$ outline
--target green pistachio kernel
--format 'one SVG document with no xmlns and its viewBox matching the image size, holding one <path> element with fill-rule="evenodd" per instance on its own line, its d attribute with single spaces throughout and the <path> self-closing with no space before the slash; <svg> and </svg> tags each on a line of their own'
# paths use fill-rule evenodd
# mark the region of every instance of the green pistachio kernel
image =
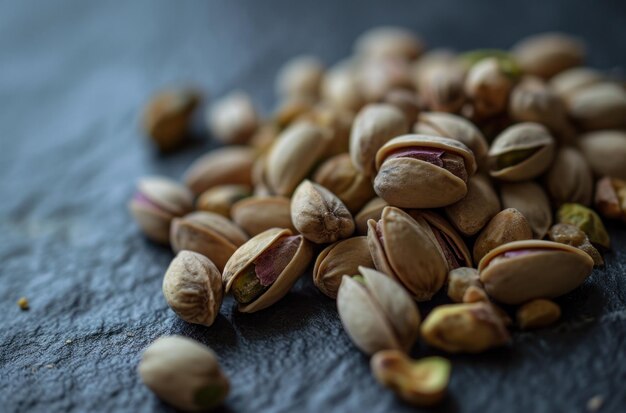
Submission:
<svg viewBox="0 0 626 413">
<path fill-rule="evenodd" d="M 360 283 L 365 285 L 367 283 L 362 275 L 355 275 L 350 278 L 352 278 L 356 281 Z"/>
<path fill-rule="evenodd" d="M 564 223 L 574 225 L 587 234 L 590 241 L 595 245 L 600 246 L 606 249 L 610 249 L 610 238 L 599 216 L 592 210 L 580 204 L 572 203 L 566 203 L 561 206 L 557 213 L 557 219 L 559 223 Z"/>
<path fill-rule="evenodd" d="M 242 304 L 247 304 L 253 301 L 265 292 L 269 288 L 262 285 L 256 273 L 254 264 L 251 264 L 237 276 L 233 282 L 232 291 L 234 297 L 236 301 Z"/>
<path fill-rule="evenodd" d="M 224 388 L 217 384 L 212 384 L 200 388 L 195 392 L 193 397 L 194 403 L 199 407 L 203 409 L 211 409 L 219 405 L 223 400 L 225 395 Z"/>
<path fill-rule="evenodd" d="M 509 52 L 497 49 L 479 49 L 464 53 L 461 56 L 462 61 L 465 62 L 468 68 L 472 66 L 481 60 L 492 57 L 497 59 L 501 68 L 506 75 L 512 78 L 518 78 L 521 76 L 522 72 L 517 62 Z"/>
<path fill-rule="evenodd" d="M 529 158 L 542 148 L 536 147 L 532 148 L 515 150 L 500 154 L 496 159 L 496 164 L 497 170 L 499 170 L 513 166 L 518 164 Z"/>
</svg>

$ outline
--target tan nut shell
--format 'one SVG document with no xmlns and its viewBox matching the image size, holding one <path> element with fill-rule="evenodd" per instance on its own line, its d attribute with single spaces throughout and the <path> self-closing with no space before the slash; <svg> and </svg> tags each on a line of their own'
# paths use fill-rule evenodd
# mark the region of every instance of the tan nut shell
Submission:
<svg viewBox="0 0 626 413">
<path fill-rule="evenodd" d="M 532 181 L 516 183 L 502 185 L 500 188 L 501 199 L 503 208 L 514 208 L 524 215 L 532 229 L 535 238 L 542 239 L 546 234 L 552 223 L 553 218 L 551 205 L 547 195 L 540 185 Z"/>
<path fill-rule="evenodd" d="M 598 70 L 585 67 L 577 67 L 562 72 L 550 79 L 550 88 L 563 99 L 567 99 L 569 98 L 579 91 L 589 86 L 603 81 L 604 75 L 600 72 Z"/>
<path fill-rule="evenodd" d="M 275 196 L 254 196 L 249 198 L 238 201 L 233 207 L 231 211 L 233 221 L 250 235 L 254 236 L 271 228 L 284 228 L 296 231 L 292 224 L 290 210 L 290 199 L 285 197 Z"/>
<path fill-rule="evenodd" d="M 377 221 L 368 220 L 368 245 L 375 265 L 378 270 L 387 274 L 401 283 L 417 301 L 428 301 L 443 285 L 448 272 L 448 266 L 443 256 L 428 224 L 419 216 L 417 221 L 400 209 L 393 207 L 387 207 L 383 210 L 381 218 L 382 244 L 376 232 Z"/>
<path fill-rule="evenodd" d="M 463 180 L 445 169 L 421 160 L 410 158 L 397 158 L 386 160 L 387 156 L 393 151 L 401 148 L 416 147 L 427 147 L 436 148 L 463 157 L 468 177 L 474 174 L 476 170 L 476 164 L 472 152 L 462 143 L 456 140 L 441 137 L 422 135 L 405 135 L 393 139 L 385 144 L 376 154 L 376 168 L 378 172 L 374 181 L 374 188 L 377 194 L 391 205 L 403 208 L 433 208 L 447 206 L 460 200 L 467 194 L 467 185 Z"/>
<path fill-rule="evenodd" d="M 397 283 L 386 275 L 370 268 L 360 267 L 359 270 L 365 280 L 365 285 L 348 276 L 343 277 L 337 296 L 337 306 L 340 318 L 345 329 L 356 346 L 364 352 L 371 355 L 380 350 L 395 349 L 408 352 L 418 335 L 420 320 L 420 315 L 417 307 L 405 290 Z"/>
<path fill-rule="evenodd" d="M 526 122 L 511 126 L 498 135 L 494 141 L 489 151 L 489 161 L 495 163 L 496 158 L 501 155 L 510 151 L 521 150 L 535 148 L 542 148 L 521 162 L 511 166 L 501 169 L 491 169 L 490 174 L 495 178 L 505 181 L 522 181 L 534 178 L 545 172 L 550 165 L 554 156 L 555 148 L 555 141 L 546 128 L 538 123 L 530 122 Z"/>
<path fill-rule="evenodd" d="M 581 150 L 595 174 L 601 177 L 605 175 L 624 180 L 626 180 L 626 131 L 618 130 L 605 130 L 585 134 L 581 136 L 579 142 Z"/>
<path fill-rule="evenodd" d="M 200 254 L 194 252 L 183 250 L 171 262 L 164 276 L 162 287 L 162 291 L 169 306 L 180 318 L 188 322 L 208 326 L 212 325 L 219 312 L 223 297 L 223 290 L 220 272 L 211 260 Z"/>
<path fill-rule="evenodd" d="M 473 253 L 474 262 L 478 263 L 491 250 L 499 246 L 510 242 L 524 240 L 529 240 L 533 238 L 533 233 L 531 227 L 523 214 L 516 209 L 512 208 L 508 208 L 503 210 L 493 217 L 478 236 L 474 244 Z"/>
<path fill-rule="evenodd" d="M 559 206 L 563 203 L 577 203 L 589 206 L 591 202 L 593 194 L 593 174 L 586 160 L 580 151 L 572 147 L 561 147 L 557 153 L 553 163 L 546 176 L 545 181 L 547 190 L 555 205 Z"/>
<path fill-rule="evenodd" d="M 585 130 L 617 129 L 626 127 L 626 91 L 621 85 L 607 82 L 593 84 L 574 94 L 570 97 L 568 103 L 569 115 L 578 126 Z"/>
<path fill-rule="evenodd" d="M 202 193 L 198 198 L 196 202 L 196 209 L 198 210 L 217 213 L 227 218 L 231 216 L 230 212 L 233 204 L 246 197 L 250 196 L 252 189 L 251 187 L 244 185 L 221 185 L 212 188 Z"/>
<path fill-rule="evenodd" d="M 585 45 L 577 39 L 562 33 L 554 32 L 550 32 L 530 36 L 520 41 L 512 48 L 512 52 L 517 62 L 525 73 L 545 78 L 549 78 L 565 70 L 582 64 L 585 56 Z"/>
<path fill-rule="evenodd" d="M 424 51 L 424 45 L 422 40 L 411 31 L 402 27 L 390 26 L 380 26 L 368 30 L 361 34 L 357 39 L 354 46 L 355 52 L 365 58 L 374 59 L 397 59 L 412 60 L 418 57 Z"/>
<path fill-rule="evenodd" d="M 479 232 L 489 221 L 494 216 L 501 210 L 499 198 L 488 178 L 482 175 L 475 175 L 468 180 L 467 185 L 468 191 L 466 196 L 458 202 L 449 206 L 445 207 L 445 212 L 449 220 L 459 232 L 466 236 L 470 236 Z"/>
<path fill-rule="evenodd" d="M 359 236 L 339 241 L 325 248 L 318 256 L 315 263 L 313 271 L 313 282 L 320 291 L 329 297 L 335 299 L 342 279 L 343 275 L 354 275 L 358 273 L 359 266 L 370 267 L 374 267 L 367 241 L 367 237 L 363 236 Z"/>
<path fill-rule="evenodd" d="M 194 161 L 185 173 L 184 180 L 186 185 L 191 189 L 194 194 L 198 195 L 212 187 L 219 185 L 230 184 L 235 184 L 252 186 L 252 168 L 256 154 L 253 148 L 238 146 L 231 146 L 213 150 Z"/>
<path fill-rule="evenodd" d="M 549 241 L 529 240 L 509 243 L 496 248 L 487 254 L 481 261 L 479 265 L 480 278 L 490 296 L 501 302 L 514 305 L 523 303 L 536 298 L 553 298 L 566 294 L 582 284 L 591 273 L 593 268 L 593 260 L 588 254 L 574 247 Z M 496 261 L 495 258 L 508 251 L 513 251 L 523 249 L 539 249 L 543 251 Z"/>
<path fill-rule="evenodd" d="M 382 212 L 385 207 L 389 205 L 386 201 L 381 198 L 377 197 L 369 201 L 355 216 L 356 232 L 360 235 L 366 235 L 368 231 L 367 223 L 370 219 L 374 219 L 376 222 L 380 219 Z"/>
<path fill-rule="evenodd" d="M 206 120 L 213 135 L 224 144 L 246 144 L 257 129 L 259 122 L 259 118 L 251 99 L 244 91 L 234 91 L 220 99 L 207 109 L 206 116 Z"/>
<path fill-rule="evenodd" d="M 291 261 L 266 292 L 247 305 L 239 305 L 239 312 L 252 313 L 267 308 L 285 296 L 299 277 L 305 270 L 312 258 L 313 252 L 312 246 L 306 239 L 302 238 L 301 243 Z M 280 238 L 294 234 L 288 229 L 272 228 L 257 235 L 238 248 L 225 265 L 222 277 L 225 288 L 225 293 L 228 293 L 236 277 L 260 255 L 271 247 Z"/>
<path fill-rule="evenodd" d="M 281 68 L 277 76 L 276 83 L 276 89 L 279 95 L 286 97 L 298 97 L 317 98 L 319 94 L 321 82 L 324 75 L 324 67 L 321 61 L 317 58 L 313 56 L 302 55 L 291 59 Z"/>
</svg>

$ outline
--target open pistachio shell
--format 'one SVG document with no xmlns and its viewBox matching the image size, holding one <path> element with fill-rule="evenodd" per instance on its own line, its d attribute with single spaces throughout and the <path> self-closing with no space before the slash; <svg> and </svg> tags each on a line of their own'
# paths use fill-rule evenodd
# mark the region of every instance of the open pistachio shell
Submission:
<svg viewBox="0 0 626 413">
<path fill-rule="evenodd" d="M 311 244 L 305 239 L 298 235 L 299 246 L 284 269 L 277 275 L 274 282 L 263 292 L 248 303 L 239 305 L 239 311 L 249 313 L 261 310 L 270 306 L 285 296 L 297 279 L 305 270 L 312 258 L 313 253 Z M 289 229 L 272 228 L 254 237 L 237 249 L 225 265 L 222 277 L 226 293 L 230 292 L 238 277 L 245 276 L 251 265 L 261 256 L 283 238 L 294 235 Z"/>
<path fill-rule="evenodd" d="M 285 228 L 290 229 L 295 232 L 291 219 L 290 208 L 290 199 L 285 197 L 275 196 L 254 196 L 242 200 L 233 205 L 231 212 L 233 221 L 249 234 L 254 236 L 270 228 Z"/>
<path fill-rule="evenodd" d="M 215 186 L 227 184 L 234 184 L 251 186 L 252 182 L 251 174 L 256 152 L 253 148 L 242 146 L 230 146 L 213 150 L 194 161 L 185 173 L 184 182 L 194 194 L 198 195 L 207 190 Z"/>
<path fill-rule="evenodd" d="M 541 186 L 531 180 L 527 182 L 505 184 L 500 187 L 500 193 L 503 208 L 514 208 L 524 215 L 533 232 L 534 237 L 541 240 L 546 234 L 552 223 L 552 209 L 547 195 Z"/>
<path fill-rule="evenodd" d="M 489 153 L 490 174 L 495 178 L 506 181 L 524 181 L 541 175 L 550 165 L 554 156 L 555 146 L 555 141 L 546 128 L 538 123 L 526 122 L 511 126 L 498 135 L 492 144 Z"/>
<path fill-rule="evenodd" d="M 390 205 L 386 201 L 381 198 L 377 197 L 369 201 L 354 217 L 357 231 L 356 230 L 357 234 L 362 235 L 366 235 L 368 230 L 367 222 L 371 219 L 377 221 L 380 219 L 382 212 L 385 207 Z"/>
<path fill-rule="evenodd" d="M 446 206 L 455 203 L 464 197 L 467 192 L 466 180 L 476 172 L 476 165 L 474 157 L 470 149 L 459 141 L 441 137 L 422 135 L 405 135 L 393 139 L 385 144 L 376 154 L 376 168 L 378 172 L 374 181 L 374 188 L 377 194 L 391 205 L 406 208 L 433 208 Z"/>
<path fill-rule="evenodd" d="M 459 232 L 466 236 L 470 236 L 479 232 L 489 221 L 494 216 L 501 210 L 499 198 L 488 178 L 481 174 L 477 174 L 470 178 L 467 184 L 468 190 L 467 194 L 463 199 L 452 205 L 445 207 L 445 212 L 449 220 Z"/>
<path fill-rule="evenodd" d="M 529 240 L 509 243 L 496 248 L 488 253 L 481 261 L 479 265 L 480 278 L 490 296 L 501 302 L 514 305 L 523 303 L 536 298 L 553 298 L 566 294 L 582 284 L 591 273 L 594 264 L 592 258 L 584 252 L 574 247 L 549 241 Z"/>
</svg>

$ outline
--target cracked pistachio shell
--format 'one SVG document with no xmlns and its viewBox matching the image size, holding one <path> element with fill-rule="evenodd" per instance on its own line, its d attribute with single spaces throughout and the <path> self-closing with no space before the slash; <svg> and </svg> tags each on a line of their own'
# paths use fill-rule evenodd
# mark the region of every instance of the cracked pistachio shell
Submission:
<svg viewBox="0 0 626 413">
<path fill-rule="evenodd" d="M 371 181 L 362 174 L 354 167 L 349 154 L 344 153 L 335 156 L 325 161 L 316 171 L 313 177 L 313 181 L 329 190 L 333 193 L 343 202 L 350 212 L 354 213 L 361 209 L 364 205 L 375 196 Z"/>
<path fill-rule="evenodd" d="M 583 67 L 577 67 L 562 72 L 550 79 L 550 86 L 553 91 L 563 99 L 567 100 L 577 92 L 587 87 L 600 82 L 604 81 L 604 75 L 600 72 L 594 69 Z"/>
<path fill-rule="evenodd" d="M 196 202 L 196 210 L 211 212 L 219 214 L 229 219 L 232 206 L 238 201 L 251 195 L 252 187 L 245 185 L 221 185 L 212 188 L 202 193 L 198 198 Z"/>
<path fill-rule="evenodd" d="M 192 163 L 185 173 L 184 177 L 184 181 L 186 185 L 194 194 L 198 195 L 215 186 L 227 184 L 247 185 L 252 186 L 252 168 L 256 156 L 256 152 L 253 148 L 241 146 L 231 146 L 213 150 L 202 156 Z"/>
<path fill-rule="evenodd" d="M 493 217 L 501 210 L 499 198 L 488 178 L 482 175 L 473 175 L 467 182 L 468 193 L 463 199 L 452 205 L 445 207 L 445 212 L 449 220 L 459 232 L 466 236 L 470 236 L 479 232 L 489 221 Z"/>
<path fill-rule="evenodd" d="M 493 217 L 481 232 L 476 240 L 474 244 L 473 253 L 474 262 L 478 263 L 488 252 L 499 246 L 510 242 L 524 240 L 529 240 L 533 238 L 533 233 L 531 227 L 523 214 L 516 209 L 512 208 L 508 208 L 503 210 Z"/>
<path fill-rule="evenodd" d="M 300 244 L 291 260 L 267 290 L 248 304 L 239 304 L 239 312 L 252 313 L 267 308 L 285 296 L 299 277 L 305 270 L 312 259 L 313 251 L 312 245 L 303 237 L 299 236 Z M 251 264 L 282 238 L 293 235 L 292 230 L 286 229 L 272 228 L 257 235 L 238 248 L 225 265 L 222 277 L 225 288 L 225 293 L 229 293 L 236 279 L 244 273 Z"/>
<path fill-rule="evenodd" d="M 308 180 L 304 180 L 296 189 L 291 200 L 291 217 L 294 227 L 307 239 L 317 244 L 330 243 L 351 236 L 355 228 L 353 217 L 341 200 L 327 189 Z"/>
<path fill-rule="evenodd" d="M 592 243 L 606 249 L 610 249 L 610 238 L 599 215 L 595 211 L 580 204 L 572 203 L 565 203 L 557 210 L 557 221 L 561 223 L 574 225 L 583 231 L 589 238 Z"/>
<path fill-rule="evenodd" d="M 373 59 L 392 59 L 413 60 L 420 56 L 425 48 L 423 41 L 413 32 L 405 28 L 393 26 L 382 26 L 370 29 L 363 33 L 356 39 L 354 47 L 355 53 L 364 58 Z"/>
<path fill-rule="evenodd" d="M 545 178 L 545 182 L 548 193 L 554 204 L 558 206 L 564 203 L 571 202 L 583 204 L 588 206 L 591 202 L 593 194 L 593 177 L 592 172 L 586 160 L 580 151 L 576 148 L 564 146 L 558 150 L 553 163 Z"/>
<path fill-rule="evenodd" d="M 187 250 L 199 253 L 209 258 L 221 271 L 228 260 L 237 248 L 248 240 L 248 236 L 235 224 L 226 218 L 218 214 L 202 211 L 197 211 L 180 218 L 176 218 L 172 221 L 170 239 L 172 249 L 176 252 Z"/>
<path fill-rule="evenodd" d="M 234 91 L 215 102 L 207 111 L 206 116 L 206 120 L 214 137 L 225 144 L 246 144 L 255 132 L 259 124 L 259 117 L 255 109 L 251 99 L 245 92 L 239 91 Z"/>
<path fill-rule="evenodd" d="M 474 111 L 476 117 L 483 118 L 494 116 L 505 111 L 508 104 L 509 95 L 513 85 L 514 80 L 511 73 L 507 72 L 507 67 L 500 62 L 497 58 L 490 57 L 481 60 L 474 64 L 469 70 L 465 79 L 464 88 L 465 94 L 472 104 Z"/>
<path fill-rule="evenodd" d="M 553 159 L 555 150 L 555 140 L 544 126 L 531 122 L 526 122 L 511 126 L 499 134 L 494 141 L 489 151 L 490 176 L 503 181 L 522 181 L 534 178 L 544 173 L 549 167 Z"/>
<path fill-rule="evenodd" d="M 547 195 L 541 186 L 534 182 L 528 180 L 528 182 L 505 184 L 500 187 L 501 202 L 503 208 L 514 208 L 523 214 L 532 229 L 534 238 L 541 239 L 545 236 L 552 223 L 552 209 Z"/>
<path fill-rule="evenodd" d="M 414 219 L 404 211 L 394 207 L 385 207 L 379 221 L 368 220 L 368 245 L 375 265 L 378 270 L 387 274 L 402 284 L 417 301 L 428 301 L 444 284 L 448 271 L 448 265 L 428 223 L 421 217 Z"/>
<path fill-rule="evenodd" d="M 609 176 L 620 179 L 626 180 L 626 141 L 626 131 L 618 130 L 605 130 L 585 134 L 580 137 L 579 144 L 581 150 L 588 162 L 595 175 L 602 176 Z"/>
<path fill-rule="evenodd" d="M 440 112 L 424 112 L 419 115 L 417 123 L 414 125 L 413 132 L 420 134 L 444 137 L 457 140 L 466 145 L 474 154 L 477 163 L 481 168 L 486 160 L 488 149 L 488 143 L 480 130 L 470 121 L 460 116 L 448 113 Z"/>
<path fill-rule="evenodd" d="M 278 95 L 285 97 L 303 97 L 317 99 L 324 74 L 324 65 L 317 57 L 304 55 L 293 58 L 284 64 L 277 75 L 276 84 L 276 88 Z"/>
<path fill-rule="evenodd" d="M 518 42 L 512 49 L 513 55 L 522 69 L 524 73 L 544 78 L 549 78 L 563 71 L 582 64 L 586 53 L 584 44 L 576 38 L 563 33 L 553 32 L 549 32 L 530 36 Z"/>
<path fill-rule="evenodd" d="M 607 82 L 602 82 L 588 86 L 572 95 L 568 101 L 568 109 L 569 115 L 576 125 L 580 126 L 584 130 L 617 129 L 626 128 L 626 90 L 619 84 Z"/>
<path fill-rule="evenodd" d="M 466 181 L 448 170 L 426 161 L 409 157 L 392 157 L 388 159 L 394 152 L 414 148 L 425 148 L 435 151 L 443 151 L 445 155 L 453 155 L 462 159 L 465 174 L 468 178 L 476 172 L 476 164 L 472 152 L 462 143 L 456 140 L 441 137 L 422 135 L 405 135 L 393 139 L 386 143 L 376 154 L 376 164 L 377 174 L 374 181 L 374 188 L 377 194 L 391 205 L 403 208 L 435 208 L 450 205 L 462 199 L 467 193 Z"/>
<path fill-rule="evenodd" d="M 367 235 L 368 229 L 367 222 L 371 219 L 377 221 L 380 219 L 383 209 L 387 206 L 389 206 L 387 202 L 381 198 L 377 197 L 369 201 L 355 216 L 355 222 L 358 235 Z"/>
<path fill-rule="evenodd" d="M 281 133 L 268 152 L 264 168 L 264 175 L 267 185 L 276 195 L 289 196 L 303 179 L 307 177 L 318 162 L 323 159 L 327 152 L 332 137 L 327 128 L 321 127 L 309 121 L 297 121 Z"/>
<path fill-rule="evenodd" d="M 612 219 L 620 219 L 624 222 L 626 222 L 626 181 L 615 178 L 607 177 L 600 179 L 597 183 L 594 203 L 596 208 L 604 217 Z"/>
<path fill-rule="evenodd" d="M 191 412 L 208 411 L 220 405 L 228 395 L 230 388 L 229 380 L 222 371 L 215 353 L 208 347 L 186 337 L 174 335 L 161 337 L 151 344 L 144 352 L 138 367 L 138 372 L 144 384 L 161 399 L 178 409 Z"/>
<path fill-rule="evenodd" d="M 285 197 L 275 196 L 253 196 L 242 200 L 233 205 L 232 212 L 232 218 L 235 223 L 250 235 L 254 236 L 271 228 L 286 228 L 296 232 L 291 220 L 290 205 L 290 199 Z"/>
<path fill-rule="evenodd" d="M 495 299 L 506 304 L 516 305 L 538 298 L 554 298 L 565 294 L 577 288 L 591 274 L 594 263 L 591 257 L 586 253 L 574 247 L 550 241 L 529 240 L 508 243 L 496 248 L 488 253 L 480 262 L 479 266 L 480 278 L 488 294 Z"/>
<path fill-rule="evenodd" d="M 358 85 L 355 65 L 348 61 L 343 61 L 338 64 L 334 65 L 326 74 L 322 82 L 322 97 L 324 102 L 328 103 L 331 107 L 352 112 L 357 112 L 365 103 L 363 94 Z"/>
<path fill-rule="evenodd" d="M 366 106 L 359 112 L 354 121 L 350 138 L 350 155 L 354 165 L 361 173 L 367 177 L 375 176 L 375 160 L 377 151 L 386 143 L 393 138 L 405 134 L 409 129 L 408 123 L 404 115 L 400 110 L 393 106 L 388 104 L 371 104 Z"/>
<path fill-rule="evenodd" d="M 170 264 L 163 278 L 162 291 L 169 306 L 180 318 L 188 322 L 207 326 L 211 326 L 218 314 L 222 303 L 223 293 L 221 274 L 212 261 L 200 254 L 184 250 L 179 252 Z"/>
<path fill-rule="evenodd" d="M 363 236 L 359 236 L 339 241 L 327 247 L 319 254 L 316 260 L 313 271 L 313 282 L 322 293 L 335 300 L 343 275 L 353 275 L 358 273 L 359 266 L 370 267 L 374 267 L 367 241 L 367 237 Z"/>
<path fill-rule="evenodd" d="M 365 353 L 371 355 L 381 350 L 396 349 L 407 353 L 417 338 L 421 318 L 417 307 L 407 292 L 396 281 L 384 274 L 367 267 L 359 267 L 359 271 L 362 276 L 361 280 L 346 275 L 342 279 L 337 298 L 337 306 L 339 315 L 344 328 L 355 345 Z"/>
<path fill-rule="evenodd" d="M 131 213 L 146 236 L 153 241 L 164 244 L 169 244 L 170 225 L 173 218 L 184 215 L 193 209 L 193 194 L 184 186 L 168 178 L 155 176 L 142 178 L 138 181 L 136 191 L 128 206 Z"/>
</svg>

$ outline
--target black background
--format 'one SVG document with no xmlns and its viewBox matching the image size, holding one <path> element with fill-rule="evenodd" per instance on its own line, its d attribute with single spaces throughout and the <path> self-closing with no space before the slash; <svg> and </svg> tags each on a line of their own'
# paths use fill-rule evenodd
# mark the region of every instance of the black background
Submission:
<svg viewBox="0 0 626 413">
<path fill-rule="evenodd" d="M 235 87 L 247 90 L 266 113 L 272 110 L 274 73 L 293 54 L 313 53 L 331 64 L 349 53 L 355 36 L 373 25 L 400 24 L 420 32 L 431 47 L 447 46 L 462 50 L 480 47 L 508 47 L 525 35 L 551 29 L 578 34 L 588 42 L 590 65 L 620 74 L 626 66 L 626 9 L 620 1 L 383 1 L 221 1 L 206 2 L 144 1 L 16 1 L 0 3 L 0 412 L 168 411 L 139 381 L 135 370 L 142 349 L 162 334 L 185 334 L 214 347 L 233 383 L 225 411 L 348 411 L 387 412 L 412 410 L 373 382 L 366 358 L 350 344 L 336 315 L 335 304 L 314 288 L 307 275 L 284 300 L 267 310 L 250 316 L 236 313 L 232 299 L 226 299 L 216 324 L 210 328 L 191 326 L 177 319 L 165 304 L 160 291 L 162 276 L 172 253 L 145 240 L 131 220 L 125 206 L 138 176 L 157 173 L 179 178 L 187 165 L 211 145 L 198 124 L 197 142 L 173 156 L 158 156 L 141 138 L 137 120 L 140 107 L 154 90 L 169 84 L 192 83 L 217 96 Z M 601 412 L 617 412 L 626 409 L 626 233 L 623 225 L 609 223 L 615 246 L 604 270 L 597 270 L 586 284 L 561 300 L 565 320 L 555 327 L 531 333 L 517 333 L 512 347 L 477 356 L 454 356 L 450 394 L 440 410 L 452 412 L 584 412 L 589 398 L 600 395 L 604 400 Z M 28 296 L 32 310 L 22 313 L 14 302 L 21 296 Z M 415 357 L 434 353 L 419 343 L 414 350 Z"/>
</svg>

